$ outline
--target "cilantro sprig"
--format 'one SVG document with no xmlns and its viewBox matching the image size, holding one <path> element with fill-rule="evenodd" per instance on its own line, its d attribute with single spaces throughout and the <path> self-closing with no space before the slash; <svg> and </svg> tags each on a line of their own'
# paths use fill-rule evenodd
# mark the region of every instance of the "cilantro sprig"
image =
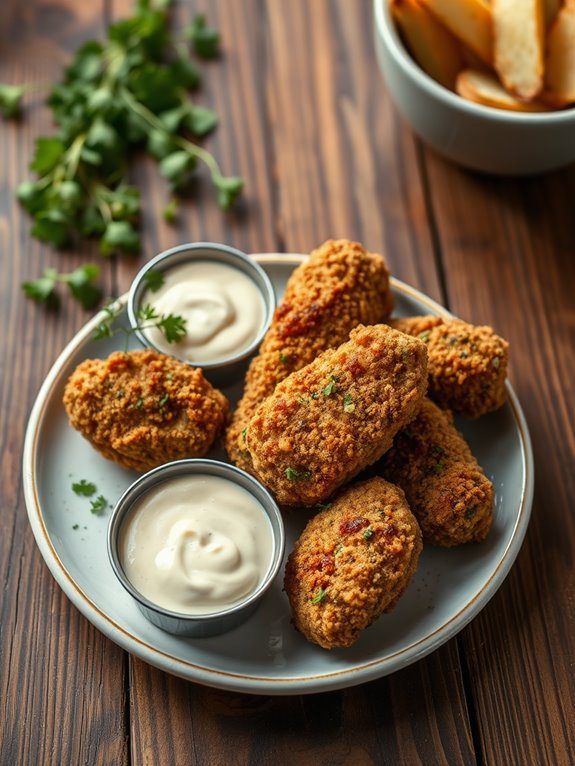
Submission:
<svg viewBox="0 0 575 766">
<path fill-rule="evenodd" d="M 109 304 L 103 308 L 104 316 L 97 326 L 94 335 L 94 340 L 109 338 L 117 334 L 124 334 L 127 348 L 129 338 L 137 330 L 141 331 L 153 328 L 159 329 L 164 335 L 168 343 L 176 343 L 182 340 L 186 334 L 186 321 L 182 316 L 171 314 L 161 314 L 150 304 L 139 307 L 136 313 L 137 323 L 135 327 L 125 325 L 116 321 L 123 312 L 123 305 L 117 301 Z"/>
<path fill-rule="evenodd" d="M 30 168 L 37 178 L 20 183 L 16 197 L 33 218 L 32 232 L 35 237 L 58 248 L 66 247 L 84 237 L 98 237 L 101 255 L 140 251 L 139 225 L 140 199 L 139 189 L 126 183 L 132 151 L 145 149 L 158 160 L 160 174 L 165 178 L 172 194 L 182 190 L 201 163 L 207 168 L 221 208 L 230 207 L 242 191 L 243 178 L 224 175 L 213 155 L 197 142 L 213 130 L 218 122 L 215 111 L 196 103 L 189 93 L 200 86 L 201 72 L 191 56 L 192 51 L 200 59 L 217 57 L 219 50 L 220 34 L 210 27 L 203 16 L 197 16 L 180 37 L 172 33 L 167 9 L 172 0 L 136 0 L 134 14 L 109 26 L 106 41 L 88 41 L 78 49 L 59 83 L 53 86 L 47 99 L 56 127 L 55 135 L 38 138 Z M 0 113 L 9 118 L 19 116 L 25 88 L 17 85 L 0 85 Z M 163 212 L 167 220 L 174 220 L 177 210 L 173 196 Z"/>
</svg>

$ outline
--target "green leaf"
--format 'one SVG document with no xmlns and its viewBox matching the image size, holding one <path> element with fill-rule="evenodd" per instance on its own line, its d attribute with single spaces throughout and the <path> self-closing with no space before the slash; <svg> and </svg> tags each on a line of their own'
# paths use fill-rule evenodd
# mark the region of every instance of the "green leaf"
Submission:
<svg viewBox="0 0 575 766">
<path fill-rule="evenodd" d="M 24 282 L 21 286 L 25 294 L 30 298 L 39 303 L 48 304 L 53 304 L 57 302 L 57 297 L 55 291 L 58 276 L 57 271 L 51 268 L 47 268 L 44 272 L 43 276 L 35 280 Z"/>
<path fill-rule="evenodd" d="M 58 138 L 45 138 L 41 137 L 36 140 L 36 147 L 34 156 L 29 168 L 41 175 L 46 174 L 53 170 L 60 162 L 66 150 L 64 143 Z"/>
<path fill-rule="evenodd" d="M 54 190 L 54 193 L 62 209 L 67 213 L 75 213 L 81 205 L 84 199 L 84 195 L 82 189 L 78 183 L 74 181 L 69 180 L 61 182 Z"/>
<path fill-rule="evenodd" d="M 165 131 L 161 130 L 151 130 L 148 136 L 147 149 L 155 157 L 160 160 L 177 150 L 177 148 L 171 136 Z"/>
<path fill-rule="evenodd" d="M 87 236 L 100 235 L 105 231 L 106 223 L 98 206 L 94 204 L 90 204 L 84 211 L 80 221 L 79 226 L 81 233 Z"/>
<path fill-rule="evenodd" d="M 63 275 L 62 279 L 68 286 L 74 298 L 80 302 L 84 309 L 88 310 L 94 308 L 100 301 L 102 297 L 102 291 L 94 284 L 94 280 L 98 278 L 100 271 L 99 267 L 94 264 L 88 264 L 78 268 L 69 274 Z"/>
<path fill-rule="evenodd" d="M 146 286 L 146 288 L 152 292 L 156 292 L 163 286 L 164 282 L 164 275 L 162 271 L 158 269 L 151 269 L 145 272 L 143 280 Z"/>
<path fill-rule="evenodd" d="M 172 224 L 176 221 L 178 209 L 178 203 L 176 198 L 172 198 L 168 204 L 163 208 L 162 213 L 164 220 L 168 223 Z"/>
<path fill-rule="evenodd" d="M 7 118 L 14 118 L 19 116 L 21 111 L 21 105 L 25 89 L 23 86 L 4 84 L 0 84 L 0 113 Z"/>
<path fill-rule="evenodd" d="M 216 58 L 219 54 L 220 35 L 216 30 L 208 26 L 204 15 L 198 14 L 194 18 L 191 24 L 184 29 L 184 34 L 191 42 L 194 50 L 199 57 L 206 59 Z"/>
<path fill-rule="evenodd" d="M 69 229 L 69 221 L 62 211 L 55 209 L 50 209 L 36 214 L 35 222 L 32 228 L 32 234 L 39 239 L 49 243 L 58 248 L 64 247 L 69 241 L 70 234 Z"/>
<path fill-rule="evenodd" d="M 164 334 L 168 343 L 179 342 L 186 334 L 186 320 L 180 316 L 169 314 L 167 315 L 163 315 L 157 324 Z"/>
<path fill-rule="evenodd" d="M 201 73 L 195 64 L 188 58 L 181 57 L 172 62 L 170 67 L 173 79 L 183 88 L 187 90 L 194 90 L 199 87 L 201 80 Z"/>
<path fill-rule="evenodd" d="M 214 183 L 218 191 L 218 202 L 220 206 L 225 209 L 229 208 L 239 196 L 244 186 L 244 180 L 240 177 L 235 177 L 220 177 L 214 179 Z"/>
<path fill-rule="evenodd" d="M 95 515 L 102 515 L 104 511 L 105 511 L 109 504 L 107 499 L 103 495 L 99 495 L 96 499 L 91 501 L 91 513 Z"/>
<path fill-rule="evenodd" d="M 206 107 L 200 106 L 194 106 L 187 114 L 184 121 L 185 126 L 194 136 L 201 137 L 211 132 L 217 126 L 218 120 L 217 114 L 212 110 Z"/>
<path fill-rule="evenodd" d="M 47 203 L 46 199 L 47 193 L 46 185 L 30 181 L 24 181 L 17 187 L 16 196 L 19 201 L 29 213 L 34 214 L 46 208 Z"/>
<path fill-rule="evenodd" d="M 159 166 L 160 174 L 168 180 L 174 187 L 178 187 L 182 185 L 186 179 L 190 170 L 195 166 L 195 158 L 187 152 L 183 150 L 179 150 L 167 156 L 161 161 Z"/>
<path fill-rule="evenodd" d="M 89 497 L 93 495 L 97 490 L 96 485 L 83 479 L 78 482 L 72 483 L 72 489 L 75 494 L 82 496 Z"/>
<path fill-rule="evenodd" d="M 140 239 L 138 233 L 128 221 L 111 221 L 107 226 L 103 237 L 100 243 L 100 251 L 105 257 L 116 251 L 134 252 L 138 252 L 140 248 Z"/>
</svg>

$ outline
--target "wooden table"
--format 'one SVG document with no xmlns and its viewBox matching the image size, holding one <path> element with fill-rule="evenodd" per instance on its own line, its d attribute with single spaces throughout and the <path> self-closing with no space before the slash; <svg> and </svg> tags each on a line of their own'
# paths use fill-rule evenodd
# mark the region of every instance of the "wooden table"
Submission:
<svg viewBox="0 0 575 766">
<path fill-rule="evenodd" d="M 536 482 L 532 521 L 516 564 L 495 597 L 465 630 L 430 656 L 390 676 L 354 688 L 304 697 L 250 696 L 211 689 L 172 677 L 130 656 L 98 632 L 67 600 L 45 566 L 29 528 L 22 490 L 21 454 L 27 419 L 41 383 L 62 348 L 89 316 L 69 300 L 52 314 L 24 299 L 19 284 L 52 265 L 64 271 L 99 257 L 94 246 L 59 254 L 31 237 L 29 218 L 14 200 L 14 187 L 27 177 L 35 137 L 51 132 L 50 116 L 38 97 L 31 97 L 21 124 L 0 123 L 1 388 L 0 393 L 0 580 L 3 586 L 0 602 L 0 763 L 5 764 L 345 764 L 569 764 L 575 762 L 575 513 L 575 357 L 575 167 L 537 178 L 512 180 L 478 176 L 448 164 L 416 139 L 391 105 L 374 58 L 371 4 L 367 1 L 188 0 L 176 12 L 182 17 L 203 9 L 223 35 L 224 57 L 207 67 L 203 98 L 219 112 L 222 122 L 208 144 L 227 169 L 248 179 L 245 197 L 231 213 L 219 211 L 208 183 L 201 183 L 174 227 L 166 224 L 158 213 L 169 195 L 150 161 L 136 163 L 132 180 L 144 190 L 142 258 L 102 261 L 104 289 L 110 294 L 123 293 L 139 265 L 164 248 L 193 239 L 223 241 L 247 251 L 307 252 L 329 237 L 351 237 L 386 255 L 393 274 L 475 324 L 490 324 L 511 343 L 510 378 L 526 413 L 535 452 Z M 103 34 L 107 22 L 130 12 L 129 0 L 7 0 L 0 11 L 0 83 L 56 79 L 78 43 Z"/>
</svg>

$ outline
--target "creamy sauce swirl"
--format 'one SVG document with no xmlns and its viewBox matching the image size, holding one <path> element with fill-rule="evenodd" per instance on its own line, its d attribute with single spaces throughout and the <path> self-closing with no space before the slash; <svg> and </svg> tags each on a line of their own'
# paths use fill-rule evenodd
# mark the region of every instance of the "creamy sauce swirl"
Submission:
<svg viewBox="0 0 575 766">
<path fill-rule="evenodd" d="M 273 554 L 273 541 L 271 525 L 261 505 L 248 491 L 221 477 L 206 475 L 174 478 L 166 481 L 147 492 L 131 511 L 122 525 L 119 537 L 119 555 L 125 574 L 137 590 L 151 601 L 174 612 L 194 614 L 215 612 L 237 603 L 256 588 L 268 569 Z"/>
<path fill-rule="evenodd" d="M 186 321 L 186 336 L 178 343 L 168 343 L 163 333 L 158 328 L 148 328 L 143 331 L 147 338 L 159 349 L 188 361 L 198 363 L 220 360 L 242 351 L 256 338 L 265 321 L 265 307 L 263 298 L 256 284 L 242 271 L 232 266 L 215 261 L 196 261 L 177 266 L 164 272 L 164 284 L 156 291 L 145 291 L 141 305 L 152 304 L 159 314 L 172 314 L 182 316 Z"/>
</svg>

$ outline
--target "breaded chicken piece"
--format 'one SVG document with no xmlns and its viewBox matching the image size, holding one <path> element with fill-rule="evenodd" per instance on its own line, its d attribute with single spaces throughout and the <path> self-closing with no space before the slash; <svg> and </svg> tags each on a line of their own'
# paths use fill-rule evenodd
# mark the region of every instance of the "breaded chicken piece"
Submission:
<svg viewBox="0 0 575 766">
<path fill-rule="evenodd" d="M 390 326 L 424 341 L 428 347 L 429 396 L 442 407 L 470 418 L 477 418 L 502 406 L 506 398 L 505 382 L 508 364 L 508 343 L 487 326 L 477 326 L 455 319 L 444 319 L 434 316 L 420 316 L 390 320 Z"/>
<path fill-rule="evenodd" d="M 63 401 L 71 424 L 103 455 L 125 467 L 143 472 L 171 460 L 204 456 L 223 427 L 228 411 L 228 400 L 205 379 L 201 371 L 171 357 L 152 350 L 127 352 L 114 352 L 106 359 L 87 359 L 77 367 L 66 384 Z"/>
<path fill-rule="evenodd" d="M 285 506 L 314 505 L 330 497 L 338 488 L 380 457 L 391 445 L 395 434 L 414 417 L 427 386 L 426 346 L 423 342 L 382 324 L 368 327 L 360 326 L 351 332 L 349 341 L 320 355 L 316 360 L 279 383 L 272 395 L 262 403 L 249 423 L 246 433 L 246 446 L 251 455 L 253 472 L 274 493 L 278 503 Z"/>
<path fill-rule="evenodd" d="M 339 345 L 348 339 L 349 332 L 359 324 L 369 325 L 384 322 L 390 315 L 393 305 L 393 298 L 389 285 L 389 273 L 383 256 L 367 252 L 361 245 L 347 240 L 328 240 L 291 274 L 282 302 L 276 309 L 273 321 L 260 347 L 258 355 L 252 360 L 246 378 L 243 396 L 238 404 L 226 433 L 226 448 L 230 459 L 246 470 L 250 470 L 250 459 L 245 447 L 244 430 L 255 411 L 264 399 L 272 393 L 276 385 L 294 371 L 313 361 L 320 352 Z"/>
<path fill-rule="evenodd" d="M 378 477 L 349 486 L 330 506 L 311 519 L 298 539 L 286 565 L 284 585 L 291 607 L 294 625 L 308 640 L 328 649 L 353 645 L 362 631 L 383 613 L 391 610 L 406 588 L 416 569 L 422 546 L 420 529 L 400 489 Z"/>
<path fill-rule="evenodd" d="M 492 525 L 493 505 L 493 485 L 480 468 L 462 434 L 454 427 L 452 413 L 441 409 L 428 399 L 424 399 L 416 418 L 396 436 L 393 447 L 384 456 L 375 468 L 384 478 L 400 486 L 405 493 L 408 502 L 422 529 L 424 541 L 447 547 L 473 541 L 479 542 L 485 539 Z"/>
</svg>

